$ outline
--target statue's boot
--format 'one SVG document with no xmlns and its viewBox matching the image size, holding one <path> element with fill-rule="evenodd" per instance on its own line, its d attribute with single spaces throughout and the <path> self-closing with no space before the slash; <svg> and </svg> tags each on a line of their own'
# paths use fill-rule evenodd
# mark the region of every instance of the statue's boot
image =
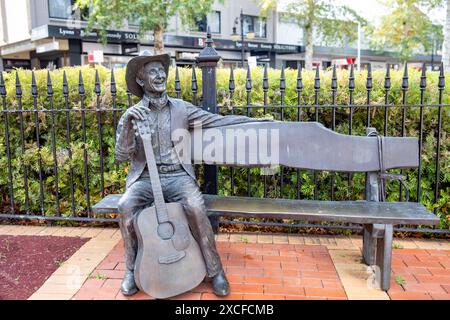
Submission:
<svg viewBox="0 0 450 320">
<path fill-rule="evenodd" d="M 223 270 L 223 268 L 219 273 L 212 278 L 212 280 L 213 292 L 218 296 L 225 296 L 229 294 L 230 290 L 229 283 Z"/>
<path fill-rule="evenodd" d="M 121 291 L 123 295 L 127 296 L 131 296 L 135 294 L 139 291 L 136 285 L 134 276 L 134 272 L 131 270 L 127 270 L 122 281 L 121 287 Z"/>
</svg>

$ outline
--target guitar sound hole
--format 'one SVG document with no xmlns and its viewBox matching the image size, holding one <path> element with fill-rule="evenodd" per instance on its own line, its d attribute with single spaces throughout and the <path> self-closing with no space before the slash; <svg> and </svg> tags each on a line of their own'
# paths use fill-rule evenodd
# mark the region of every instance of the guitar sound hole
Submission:
<svg viewBox="0 0 450 320">
<path fill-rule="evenodd" d="M 163 223 L 158 225 L 158 227 L 157 232 L 160 237 L 165 240 L 172 238 L 174 231 L 173 225 L 169 222 L 165 222 Z"/>
</svg>

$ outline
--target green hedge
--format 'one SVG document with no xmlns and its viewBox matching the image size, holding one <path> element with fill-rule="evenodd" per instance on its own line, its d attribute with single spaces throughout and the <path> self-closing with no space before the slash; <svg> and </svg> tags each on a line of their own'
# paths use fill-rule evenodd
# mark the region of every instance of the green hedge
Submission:
<svg viewBox="0 0 450 320">
<path fill-rule="evenodd" d="M 422 195 L 421 201 L 428 209 L 437 211 L 441 219 L 441 228 L 449 228 L 450 192 L 449 138 L 450 120 L 449 107 L 443 107 L 442 117 L 440 178 L 440 195 L 438 203 L 434 204 L 434 189 L 435 159 L 438 107 L 424 107 Z M 62 215 L 71 215 L 71 205 L 69 167 L 73 168 L 76 214 L 84 215 L 86 210 L 84 164 L 83 156 L 84 148 L 80 112 L 70 112 L 70 122 L 73 159 L 69 160 L 67 144 L 66 112 L 56 112 L 55 117 L 56 155 L 58 162 L 58 181 Z M 38 150 L 36 142 L 35 112 L 23 113 L 26 152 L 22 156 L 18 113 L 9 113 L 9 127 L 16 212 L 23 212 L 25 208 L 24 168 L 28 167 L 30 203 L 30 212 L 39 213 L 39 181 Z M 78 94 L 78 72 L 82 71 L 85 88 L 85 105 L 90 109 L 96 109 L 97 101 L 94 91 L 95 69 L 87 67 L 58 69 L 50 73 L 53 87 L 53 108 L 64 109 L 64 97 L 62 93 L 62 74 L 66 72 L 69 85 L 69 108 L 80 108 L 80 98 Z M 127 164 L 117 166 L 114 161 L 114 111 L 101 112 L 102 120 L 105 192 L 110 193 L 123 192 Z M 55 178 L 53 160 L 51 114 L 42 112 L 38 113 L 44 186 L 45 214 L 55 216 Z M 94 110 L 86 112 L 88 165 L 90 181 L 91 205 L 101 198 L 99 166 L 98 113 Z M 245 114 L 245 110 L 237 107 L 246 105 L 245 70 L 234 70 L 236 88 L 232 102 L 228 90 L 229 70 L 220 68 L 217 72 L 218 100 L 224 114 L 230 113 L 232 105 L 238 106 L 233 110 L 237 114 Z M 9 183 L 6 152 L 4 118 L 2 113 L 0 125 L 0 190 L 2 197 L 0 201 L 1 212 L 9 212 Z M 335 199 L 364 199 L 364 174 L 355 174 L 352 178 L 352 189 L 347 188 L 347 174 L 335 174 Z M 297 121 L 296 70 L 285 69 L 286 85 L 284 103 L 288 106 L 284 110 L 284 121 Z M 255 68 L 252 72 L 251 104 L 262 107 L 252 109 L 251 116 L 263 117 L 263 69 Z M 99 66 L 98 71 L 101 84 L 100 104 L 102 108 L 111 109 L 113 100 L 110 90 L 110 71 Z M 38 109 L 49 109 L 49 99 L 47 95 L 47 74 L 45 70 L 35 71 L 38 93 L 37 103 Z M 280 71 L 269 69 L 269 89 L 267 93 L 268 105 L 280 105 Z M 18 70 L 23 92 L 22 109 L 33 109 L 33 99 L 31 95 L 31 71 Z M 407 104 L 420 104 L 420 72 L 410 69 Z M 372 104 L 384 104 L 384 71 L 373 71 L 373 88 L 371 92 Z M 349 102 L 348 71 L 337 71 L 338 85 L 336 100 L 337 105 L 345 105 Z M 303 72 L 302 105 L 312 105 L 314 101 L 314 72 Z M 282 197 L 296 198 L 297 174 L 296 169 L 284 168 L 284 185 Z M 3 74 L 7 93 L 6 104 L 7 109 L 18 109 L 18 101 L 15 95 L 15 72 Z M 389 107 L 388 135 L 401 136 L 402 107 Z M 420 107 L 407 107 L 406 120 L 406 136 L 418 136 Z M 402 72 L 391 71 L 390 104 L 400 104 L 402 100 Z M 438 73 L 429 71 L 424 103 L 437 105 L 438 95 Z M 117 108 L 126 108 L 128 99 L 125 88 L 124 69 L 116 69 L 115 74 L 117 93 Z M 331 104 L 331 70 L 321 72 L 321 88 L 319 94 L 319 104 Z M 354 104 L 365 104 L 367 97 L 365 85 L 366 72 L 355 73 Z M 353 134 L 365 136 L 367 107 L 354 108 L 353 123 Z M 318 199 L 330 199 L 331 172 L 319 172 L 318 177 Z M 247 195 L 247 169 L 237 168 L 234 172 L 234 194 Z M 179 69 L 182 98 L 189 101 L 193 99 L 191 88 L 191 69 Z M 312 199 L 314 190 L 312 172 L 301 171 L 302 186 L 301 190 L 302 198 Z M 336 132 L 348 133 L 349 108 L 337 108 L 336 113 Z M 260 197 L 264 195 L 263 178 L 260 174 L 260 169 L 251 169 L 252 196 Z M 222 167 L 219 176 L 220 194 L 231 194 L 230 169 Z M 384 108 L 371 108 L 371 124 L 383 134 L 384 122 Z M 411 201 L 417 201 L 417 170 L 406 170 Z M 267 178 L 267 192 L 270 197 L 280 197 L 280 175 Z M 332 114 L 330 108 L 319 108 L 319 120 L 327 127 L 331 126 Z M 399 197 L 399 185 L 395 181 L 387 185 L 388 201 L 397 201 Z M 303 107 L 302 112 L 302 121 L 311 121 L 315 119 L 315 107 Z M 170 70 L 168 92 L 174 96 L 174 70 Z M 447 80 L 443 98 L 443 104 L 449 104 L 449 85 Z M 201 72 L 197 69 L 198 96 L 201 101 Z M 280 109 L 268 108 L 268 113 L 280 120 Z M 118 120 L 121 114 L 120 110 L 116 115 Z"/>
</svg>

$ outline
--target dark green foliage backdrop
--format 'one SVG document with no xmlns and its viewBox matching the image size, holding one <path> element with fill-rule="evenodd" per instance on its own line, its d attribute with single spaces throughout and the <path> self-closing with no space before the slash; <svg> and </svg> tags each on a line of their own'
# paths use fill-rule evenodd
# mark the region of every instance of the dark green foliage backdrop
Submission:
<svg viewBox="0 0 450 320">
<path fill-rule="evenodd" d="M 449 228 L 450 193 L 449 139 L 450 120 L 450 107 L 443 107 L 441 142 L 440 183 L 440 195 L 438 203 L 434 204 L 434 182 L 438 110 L 436 106 L 426 106 L 424 112 L 422 193 L 421 202 L 431 210 L 437 209 L 443 228 Z M 73 157 L 70 161 L 68 150 L 65 112 L 55 112 L 56 157 L 58 162 L 58 180 L 61 212 L 63 216 L 71 215 L 71 202 L 69 168 L 73 167 L 76 215 L 82 216 L 86 212 L 83 133 L 80 111 L 73 111 L 69 114 Z M 64 97 L 62 93 L 62 76 L 65 69 L 69 85 L 69 109 L 80 108 L 80 98 L 78 94 L 78 72 L 82 71 L 85 87 L 85 105 L 89 110 L 86 114 L 88 164 L 90 183 L 91 205 L 101 198 L 99 166 L 99 145 L 97 101 L 94 91 L 95 69 L 87 67 L 61 69 L 51 72 L 53 87 L 53 109 L 64 109 Z M 35 112 L 24 112 L 23 116 L 26 153 L 22 154 L 18 113 L 9 113 L 9 128 L 12 159 L 15 212 L 23 212 L 25 208 L 24 168 L 28 167 L 30 204 L 30 212 L 39 214 L 39 154 L 36 141 Z M 102 122 L 102 149 L 104 157 L 104 184 L 106 193 L 123 192 L 127 163 L 117 166 L 114 161 L 114 125 L 113 98 L 110 91 L 110 70 L 98 67 L 101 89 L 99 98 Z M 51 117 L 49 112 L 38 112 L 44 187 L 45 215 L 56 215 L 55 180 Z M 236 88 L 232 102 L 228 89 L 229 69 L 217 69 L 218 97 L 221 113 L 229 114 L 233 104 L 235 114 L 247 114 L 240 106 L 246 105 L 245 70 L 234 70 Z M 9 184 L 4 121 L 4 112 L 0 122 L 0 188 L 1 196 L 0 209 L 2 213 L 9 213 Z M 293 198 L 297 196 L 297 171 L 284 167 L 284 189 L 280 195 L 280 175 L 267 176 L 267 193 L 269 197 Z M 335 174 L 335 196 L 337 200 L 352 199 L 364 199 L 364 174 L 354 174 L 352 188 L 348 188 L 346 174 Z M 285 73 L 286 81 L 284 121 L 296 121 L 298 111 L 296 85 L 297 71 L 286 69 Z M 302 121 L 313 121 L 315 117 L 314 110 L 314 72 L 303 72 Z M 261 106 L 251 109 L 250 116 L 263 117 L 263 69 L 255 68 L 252 72 L 251 104 Z M 280 70 L 269 70 L 268 105 L 279 105 L 281 96 L 280 87 Z M 36 71 L 36 77 L 38 93 L 37 104 L 39 110 L 50 108 L 47 92 L 47 71 Z M 33 109 L 33 99 L 31 95 L 31 71 L 18 70 L 23 92 L 22 107 L 26 110 Z M 384 104 L 384 70 L 373 71 L 373 88 L 370 98 L 373 104 Z M 410 69 L 407 104 L 420 104 L 420 72 Z M 337 105 L 347 105 L 349 100 L 348 71 L 337 72 L 338 82 L 336 101 Z M 419 136 L 419 106 L 408 106 L 406 116 L 406 136 Z M 402 82 L 403 72 L 392 71 L 389 104 L 398 104 L 402 102 Z M 355 73 L 354 105 L 365 104 L 367 100 L 366 83 L 366 72 Z M 391 106 L 389 110 L 388 135 L 401 136 L 402 107 Z M 18 108 L 18 100 L 15 96 L 15 73 L 3 73 L 7 93 L 6 108 L 10 110 Z M 428 73 L 425 103 L 437 105 L 438 100 L 438 72 Z M 115 73 L 117 92 L 117 108 L 126 108 L 128 101 L 125 86 L 123 69 L 117 69 Z M 319 94 L 319 105 L 331 103 L 331 71 L 321 72 L 321 88 Z M 366 127 L 367 107 L 354 108 L 353 125 L 353 134 L 365 135 Z M 234 173 L 234 195 L 247 195 L 247 169 L 235 168 Z M 190 69 L 180 69 L 181 98 L 189 101 L 193 100 Z M 331 172 L 319 172 L 318 177 L 318 199 L 330 199 Z M 301 171 L 301 198 L 312 199 L 314 190 L 312 172 Z M 263 177 L 259 169 L 251 169 L 252 196 L 260 197 L 264 196 Z M 336 110 L 336 132 L 348 133 L 348 123 L 349 108 L 342 107 Z M 219 168 L 219 193 L 226 195 L 231 193 L 230 168 Z M 371 109 L 371 123 L 380 133 L 384 132 L 384 107 Z M 411 201 L 417 201 L 417 169 L 406 171 L 411 192 Z M 319 120 L 327 127 L 331 127 L 332 113 L 331 108 L 319 108 Z M 399 201 L 399 185 L 395 181 L 387 185 L 388 201 Z M 267 114 L 280 120 L 280 108 L 268 107 Z M 170 70 L 168 90 L 174 96 L 174 69 Z M 449 104 L 449 84 L 445 85 L 443 104 Z M 201 73 L 197 69 L 198 95 L 201 99 Z M 117 122 L 122 112 L 117 110 L 116 116 Z"/>
</svg>

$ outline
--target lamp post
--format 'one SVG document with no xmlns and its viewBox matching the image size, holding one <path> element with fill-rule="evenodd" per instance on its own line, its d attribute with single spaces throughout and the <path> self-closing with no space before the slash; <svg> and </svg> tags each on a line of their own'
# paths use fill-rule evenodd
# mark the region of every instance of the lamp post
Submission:
<svg viewBox="0 0 450 320">
<path fill-rule="evenodd" d="M 245 54 L 244 43 L 244 35 L 243 18 L 243 12 L 241 7 L 240 17 L 241 35 L 241 58 L 242 68 L 244 68 L 244 58 Z"/>
<path fill-rule="evenodd" d="M 237 21 L 240 21 L 240 27 L 241 35 L 240 33 L 241 43 L 241 59 L 242 67 L 244 67 L 245 59 L 245 52 L 244 43 L 245 39 L 244 30 L 244 26 L 243 21 L 244 23 L 244 17 L 242 7 L 240 13 L 240 15 L 238 19 L 236 16 L 233 28 L 233 32 L 231 36 L 233 41 L 237 41 L 239 39 L 239 35 L 236 30 L 236 26 L 239 22 Z M 254 33 L 251 27 L 250 26 L 246 36 L 247 36 L 248 39 L 253 39 L 254 35 Z"/>
<path fill-rule="evenodd" d="M 434 69 L 433 67 L 434 63 L 434 59 L 435 45 L 435 39 L 433 35 L 432 37 L 432 43 L 431 58 L 431 71 L 435 70 Z"/>
<path fill-rule="evenodd" d="M 358 35 L 357 44 L 357 70 L 360 71 L 360 67 L 361 63 L 360 58 L 361 60 L 361 25 L 359 21 L 357 21 L 358 27 L 357 31 Z"/>
</svg>

